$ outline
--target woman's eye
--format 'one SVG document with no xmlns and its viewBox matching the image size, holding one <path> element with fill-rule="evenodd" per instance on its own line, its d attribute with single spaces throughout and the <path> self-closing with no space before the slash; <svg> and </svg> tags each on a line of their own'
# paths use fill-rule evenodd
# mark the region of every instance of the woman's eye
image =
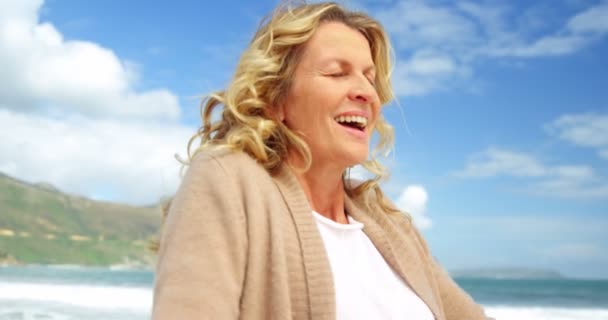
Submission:
<svg viewBox="0 0 608 320">
<path fill-rule="evenodd" d="M 334 73 L 330 73 L 329 76 L 334 77 L 342 77 L 347 75 L 347 73 L 345 72 L 338 72 Z"/>
</svg>

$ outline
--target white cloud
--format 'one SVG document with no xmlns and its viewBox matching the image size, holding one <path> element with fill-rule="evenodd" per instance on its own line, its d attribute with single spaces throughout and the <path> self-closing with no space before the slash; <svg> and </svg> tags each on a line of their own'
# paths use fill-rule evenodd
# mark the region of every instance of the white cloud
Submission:
<svg viewBox="0 0 608 320">
<path fill-rule="evenodd" d="M 581 33 L 591 32 L 592 33 L 604 33 L 608 32 L 608 1 L 604 1 L 598 5 L 587 10 L 577 15 L 570 19 L 567 25 L 568 29 L 574 32 Z"/>
<path fill-rule="evenodd" d="M 153 118 L 178 119 L 180 112 L 177 97 L 166 89 L 161 89 L 139 92 L 134 89 L 138 75 L 135 65 L 126 61 L 121 61 L 113 52 L 94 43 L 83 41 L 64 40 L 62 35 L 51 23 L 40 23 L 37 17 L 43 1 L 25 0 L 21 1 L 0 1 L 0 71 L 0 107 L 13 109 L 22 112 L 42 111 L 60 113 L 79 113 L 94 116 L 149 119 Z"/>
<path fill-rule="evenodd" d="M 483 35 L 496 35 L 502 33 L 506 28 L 506 22 L 504 17 L 508 9 L 495 3 L 492 4 L 492 6 L 476 2 L 466 1 L 460 1 L 455 4 L 456 5 L 455 12 L 461 11 L 458 13 L 471 20 L 471 22 L 477 26 L 474 30 L 481 35 L 477 37 L 483 37 Z"/>
<path fill-rule="evenodd" d="M 529 57 L 535 57 L 565 55 L 572 54 L 582 49 L 590 44 L 598 37 L 604 34 L 608 29 L 605 22 L 598 22 L 608 19 L 607 5 L 605 3 L 592 7 L 584 11 L 573 16 L 561 26 L 551 31 L 540 34 L 535 37 L 529 37 L 525 35 L 529 28 L 533 28 L 536 25 L 544 25 L 537 20 L 541 18 L 536 12 L 531 19 L 525 20 L 527 25 L 522 25 L 522 30 L 517 33 L 506 31 L 507 23 L 501 23 L 502 28 L 489 33 L 488 41 L 489 43 L 483 51 L 491 56 L 511 56 L 524 58 Z M 498 15 L 494 15 L 495 20 L 501 21 L 505 18 Z M 533 7 L 530 12 L 538 11 Z"/>
<path fill-rule="evenodd" d="M 150 204 L 174 192 L 178 183 L 180 164 L 172 157 L 177 152 L 184 154 L 187 141 L 196 130 L 176 124 L 180 111 L 177 97 L 167 89 L 141 91 L 135 89 L 141 68 L 137 63 L 122 60 L 111 50 L 87 41 L 65 40 L 63 36 L 52 24 L 38 22 L 43 1 L 38 0 L 0 1 L 0 110 L 0 171 L 23 180 L 34 183 L 41 182 L 50 183 L 66 192 L 104 200 L 118 201 L 133 204 Z"/>
<path fill-rule="evenodd" d="M 573 198 L 599 198 L 608 197 L 608 185 L 596 176 L 592 167 L 581 165 L 562 165 L 560 166 L 546 166 L 545 174 L 540 181 L 532 182 L 528 188 L 523 188 L 530 193 L 544 195 L 557 196 Z"/>
<path fill-rule="evenodd" d="M 422 1 L 402 1 L 395 7 L 380 11 L 376 16 L 384 23 L 386 28 L 394 37 L 394 45 L 398 51 L 406 52 L 409 54 L 399 56 L 393 76 L 394 87 L 397 95 L 406 96 L 415 96 L 424 95 L 434 91 L 444 89 L 448 84 L 459 83 L 453 79 L 469 77 L 470 67 L 461 61 L 466 55 L 466 48 L 479 41 L 478 37 L 475 32 L 475 23 L 448 8 L 442 7 L 434 7 Z"/>
<path fill-rule="evenodd" d="M 97 120 L 76 116 L 65 119 L 57 119 L 14 112 L 0 109 L 0 152 L 0 171 L 32 183 L 49 182 L 62 190 L 70 193 L 133 204 L 149 204 L 157 202 L 160 197 L 172 194 L 176 189 L 179 179 L 180 164 L 172 157 L 176 153 L 185 155 L 186 143 L 196 129 L 173 125 L 109 120 Z"/>
<path fill-rule="evenodd" d="M 428 195 L 424 187 L 417 185 L 410 185 L 403 190 L 396 202 L 398 208 L 408 213 L 412 218 L 417 227 L 421 229 L 429 229 L 432 225 L 432 221 L 426 214 L 426 210 L 428 199 Z"/>
<path fill-rule="evenodd" d="M 465 46 L 475 43 L 479 40 L 476 30 L 475 22 L 459 13 L 449 6 L 434 6 L 425 1 L 412 0 L 414 1 L 400 1 L 393 7 L 384 9 L 375 15 L 382 21 L 389 32 L 396 37 L 396 47 L 400 49 L 437 48 L 446 48 L 461 49 Z"/>
<path fill-rule="evenodd" d="M 469 74 L 469 70 L 464 66 L 455 61 L 448 55 L 419 51 L 414 54 L 407 60 L 398 61 L 393 76 L 393 83 L 396 94 L 404 96 L 415 96 L 424 95 L 443 88 L 449 84 L 451 79 L 458 78 L 466 78 Z"/>
<path fill-rule="evenodd" d="M 561 28 L 556 29 L 552 32 L 547 33 L 536 38 L 528 39 L 522 35 L 505 32 L 498 32 L 496 39 L 503 39 L 500 41 L 494 41 L 490 38 L 491 43 L 487 48 L 486 52 L 491 55 L 502 56 L 531 57 L 552 56 L 573 54 L 585 47 L 608 31 L 608 2 L 603 2 L 571 17 Z"/>
<path fill-rule="evenodd" d="M 604 2 L 573 15 L 564 21 L 550 24 L 546 23 L 546 4 L 538 4 L 515 16 L 511 7 L 507 4 L 498 4 L 494 2 L 481 3 L 468 1 L 450 2 L 436 2 L 421 0 L 405 0 L 391 3 L 375 4 L 378 10 L 370 10 L 384 25 L 392 37 L 398 58 L 394 78 L 395 90 L 398 95 L 405 96 L 423 95 L 457 85 L 466 89 L 474 89 L 472 84 L 466 83 L 472 76 L 477 61 L 504 57 L 527 58 L 574 54 L 608 32 L 608 2 Z M 431 57 L 420 57 L 432 53 Z"/>
<path fill-rule="evenodd" d="M 536 177 L 545 175 L 547 170 L 541 163 L 532 156 L 499 148 L 491 147 L 484 151 L 476 154 L 469 160 L 465 169 L 454 174 L 461 177 L 490 177 L 500 175 L 510 175 L 524 177 Z"/>
<path fill-rule="evenodd" d="M 575 198 L 596 198 L 600 199 L 608 197 L 608 184 L 596 174 L 592 167 L 581 165 L 558 165 L 552 166 L 544 164 L 533 155 L 492 147 L 482 152 L 475 154 L 463 170 L 454 173 L 455 176 L 467 178 L 483 178 L 501 176 L 509 176 L 533 179 L 526 185 L 517 186 L 517 191 L 522 191 L 532 194 L 547 196 L 555 196 Z"/>
<path fill-rule="evenodd" d="M 589 113 L 587 114 L 577 114 L 563 115 L 545 127 L 550 134 L 555 135 L 561 139 L 577 145 L 597 149 L 599 156 L 608 160 L 608 115 L 604 114 L 597 114 Z"/>
<path fill-rule="evenodd" d="M 537 40 L 532 43 L 518 46 L 499 47 L 490 49 L 489 52 L 495 55 L 502 56 L 531 57 L 564 55 L 573 53 L 579 50 L 588 43 L 589 39 L 579 35 L 568 35 L 566 36 L 547 36 Z"/>
<path fill-rule="evenodd" d="M 591 166 L 585 165 L 560 164 L 552 165 L 544 163 L 532 154 L 491 147 L 470 157 L 464 169 L 454 173 L 455 176 L 469 178 L 479 178 L 503 176 L 520 177 L 528 178 L 529 183 L 524 186 L 519 186 L 518 189 L 533 194 L 578 198 L 608 198 L 608 181 L 594 170 Z M 578 145 L 597 149 L 599 156 L 608 160 L 608 115 L 586 113 L 588 114 L 571 114 L 562 116 L 544 127 L 548 133 L 568 142 Z"/>
<path fill-rule="evenodd" d="M 582 180 L 593 179 L 594 175 L 593 169 L 587 166 L 557 166 L 550 169 L 552 174 L 553 175 L 562 178 L 574 180 Z"/>
</svg>

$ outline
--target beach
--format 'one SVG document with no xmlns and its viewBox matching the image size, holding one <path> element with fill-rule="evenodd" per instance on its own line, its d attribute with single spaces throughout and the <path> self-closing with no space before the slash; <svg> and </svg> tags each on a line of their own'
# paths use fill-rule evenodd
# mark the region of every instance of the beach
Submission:
<svg viewBox="0 0 608 320">
<path fill-rule="evenodd" d="M 12 267 L 0 267 L 0 320 L 10 319 L 15 320 L 45 319 L 52 320 L 97 320 L 106 319 L 125 320 L 129 319 L 138 320 L 149 319 L 152 305 L 154 276 L 151 270 L 126 269 L 121 267 L 107 268 L 95 268 L 75 266 L 34 266 Z M 460 285 L 484 306 L 488 315 L 497 319 L 510 320 L 608 320 L 608 280 L 548 279 L 457 279 Z"/>
</svg>

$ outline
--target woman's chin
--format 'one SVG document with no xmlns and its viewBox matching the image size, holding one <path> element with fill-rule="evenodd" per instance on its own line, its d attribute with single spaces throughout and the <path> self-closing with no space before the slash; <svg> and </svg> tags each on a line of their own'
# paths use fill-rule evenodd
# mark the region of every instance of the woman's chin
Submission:
<svg viewBox="0 0 608 320">
<path fill-rule="evenodd" d="M 363 163 L 368 160 L 369 153 L 366 147 L 358 146 L 355 148 L 352 147 L 348 148 L 344 148 L 336 147 L 331 150 L 325 150 L 325 152 L 312 152 L 313 162 L 317 159 L 316 163 L 323 166 L 328 165 L 342 167 L 344 170 L 350 167 Z M 348 145 L 342 145 L 345 147 Z"/>
<path fill-rule="evenodd" d="M 350 154 L 347 156 L 345 155 L 344 159 L 348 159 L 349 160 L 344 162 L 347 168 L 362 164 L 363 163 L 368 160 L 368 154 L 369 153 L 365 152 L 364 153 L 356 154 Z"/>
</svg>

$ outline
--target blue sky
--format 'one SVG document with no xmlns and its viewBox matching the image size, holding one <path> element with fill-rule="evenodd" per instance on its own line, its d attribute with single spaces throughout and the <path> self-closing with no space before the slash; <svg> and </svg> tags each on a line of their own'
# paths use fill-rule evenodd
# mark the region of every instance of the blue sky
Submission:
<svg viewBox="0 0 608 320">
<path fill-rule="evenodd" d="M 406 1 L 348 1 L 347 6 L 367 11 L 387 27 L 395 48 L 396 64 L 393 79 L 399 103 L 387 106 L 383 113 L 396 128 L 395 153 L 386 161 L 393 174 L 384 187 L 394 201 L 412 213 L 438 259 L 449 269 L 476 267 L 534 267 L 555 269 L 571 277 L 608 278 L 608 6 L 608 1 Z M 185 155 L 185 144 L 199 123 L 198 104 L 203 94 L 223 87 L 230 77 L 241 50 L 246 46 L 260 19 L 276 5 L 277 1 L 183 1 L 167 3 L 105 1 L 101 2 L 24 0 L 0 3 L 0 126 L 0 171 L 31 182 L 47 181 L 66 191 L 100 199 L 139 204 L 153 203 L 163 194 L 171 194 L 179 182 L 174 153 Z"/>
</svg>

